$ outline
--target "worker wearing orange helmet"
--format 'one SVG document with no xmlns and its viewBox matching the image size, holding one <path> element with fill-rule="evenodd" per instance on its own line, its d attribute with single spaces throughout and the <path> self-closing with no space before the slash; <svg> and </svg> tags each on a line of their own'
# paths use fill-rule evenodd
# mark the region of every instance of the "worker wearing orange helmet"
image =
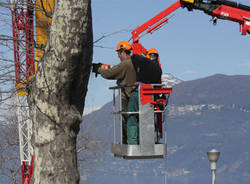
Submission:
<svg viewBox="0 0 250 184">
<path fill-rule="evenodd" d="M 157 59 L 159 55 L 158 51 L 154 48 L 152 48 L 148 50 L 146 56 L 148 58 L 152 60 Z"/>
<path fill-rule="evenodd" d="M 132 48 L 129 42 L 125 41 L 121 41 L 117 46 L 117 47 L 116 51 L 120 60 L 120 63 L 116 65 L 108 68 L 106 64 L 99 63 L 95 64 L 95 63 L 92 64 L 93 68 L 93 72 L 97 74 L 101 74 L 102 77 L 106 79 L 113 80 L 117 80 L 117 84 L 120 85 L 134 84 L 136 81 L 136 73 L 130 56 L 132 49 Z M 124 95 L 129 96 L 131 92 L 132 88 L 126 88 Z"/>
<path fill-rule="evenodd" d="M 136 72 L 134 67 L 130 56 L 132 49 L 131 45 L 126 41 L 122 41 L 118 43 L 116 51 L 120 60 L 120 63 L 116 65 L 109 68 L 110 67 L 102 67 L 103 65 L 102 63 L 92 64 L 93 68 L 92 71 L 97 74 L 101 74 L 102 77 L 106 79 L 113 80 L 117 80 L 117 84 L 118 86 L 125 85 L 134 85 L 136 81 Z M 132 91 L 134 89 L 131 87 L 124 87 L 126 88 L 122 88 L 121 99 L 122 97 L 122 111 L 127 111 L 128 102 Z M 123 115 L 123 143 L 126 143 L 127 137 L 127 128 L 126 121 L 127 117 Z"/>
<path fill-rule="evenodd" d="M 146 57 L 153 61 L 157 61 L 160 67 L 161 67 L 159 56 L 159 52 L 156 50 L 158 49 L 152 48 L 148 50 L 146 54 Z"/>
<path fill-rule="evenodd" d="M 160 113 L 156 113 L 156 119 L 157 119 L 155 127 L 157 129 L 155 129 L 157 136 L 157 142 L 159 138 L 162 138 L 162 114 Z M 148 58 L 152 61 L 155 62 L 157 62 L 160 67 L 161 67 L 159 56 L 159 52 L 154 48 L 152 48 L 148 50 L 146 56 Z M 158 82 L 161 83 L 161 81 Z"/>
</svg>

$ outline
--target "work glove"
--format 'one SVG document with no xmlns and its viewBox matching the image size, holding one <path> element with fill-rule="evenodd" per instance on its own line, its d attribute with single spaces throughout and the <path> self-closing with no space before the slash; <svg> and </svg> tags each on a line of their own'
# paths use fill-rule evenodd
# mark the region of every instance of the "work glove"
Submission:
<svg viewBox="0 0 250 184">
<path fill-rule="evenodd" d="M 99 73 L 98 70 L 102 65 L 102 63 L 92 63 L 92 72 L 96 74 L 96 76 L 95 74 L 96 78 Z"/>
<path fill-rule="evenodd" d="M 111 65 L 107 64 L 102 64 L 101 68 L 107 70 L 112 68 Z"/>
</svg>

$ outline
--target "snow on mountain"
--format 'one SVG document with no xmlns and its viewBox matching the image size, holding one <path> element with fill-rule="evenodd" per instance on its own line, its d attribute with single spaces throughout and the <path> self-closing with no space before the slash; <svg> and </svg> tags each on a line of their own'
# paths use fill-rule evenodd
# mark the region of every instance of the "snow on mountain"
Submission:
<svg viewBox="0 0 250 184">
<path fill-rule="evenodd" d="M 173 76 L 172 74 L 168 73 L 167 74 L 163 74 L 162 77 L 162 83 L 169 88 L 170 88 L 176 85 L 177 84 L 181 83 L 183 81 Z"/>
<path fill-rule="evenodd" d="M 84 108 L 83 116 L 87 115 L 102 108 L 102 106 L 98 107 L 94 107 Z"/>
</svg>

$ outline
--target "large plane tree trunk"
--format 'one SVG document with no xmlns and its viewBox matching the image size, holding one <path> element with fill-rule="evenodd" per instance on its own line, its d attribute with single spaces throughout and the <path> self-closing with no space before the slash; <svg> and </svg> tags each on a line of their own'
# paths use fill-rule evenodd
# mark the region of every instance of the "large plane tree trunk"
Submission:
<svg viewBox="0 0 250 184">
<path fill-rule="evenodd" d="M 34 160 L 34 172 L 33 177 L 35 184 L 75 184 L 79 183 L 80 178 L 77 166 L 76 140 L 79 130 L 79 126 L 82 120 L 82 116 L 90 71 L 92 59 L 93 40 L 92 29 L 91 0 L 56 0 L 55 9 L 50 30 L 48 42 L 45 49 L 45 53 L 38 66 L 35 79 L 32 84 L 29 100 L 29 104 L 31 108 L 31 114 L 33 122 L 33 132 Z"/>
</svg>

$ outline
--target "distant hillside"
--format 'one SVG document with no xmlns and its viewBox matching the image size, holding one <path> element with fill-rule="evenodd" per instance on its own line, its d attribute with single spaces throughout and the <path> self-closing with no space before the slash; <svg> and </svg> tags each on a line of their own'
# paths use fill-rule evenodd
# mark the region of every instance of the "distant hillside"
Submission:
<svg viewBox="0 0 250 184">
<path fill-rule="evenodd" d="M 81 134 L 89 133 L 93 136 L 104 140 L 108 144 L 102 146 L 106 151 L 96 157 L 96 164 L 91 172 L 87 177 L 86 184 L 99 184 L 134 183 L 138 184 L 153 183 L 163 183 L 167 177 L 167 184 L 191 184 L 210 183 L 210 172 L 206 152 L 214 148 L 218 149 L 221 153 L 217 168 L 216 181 L 221 184 L 249 183 L 250 179 L 250 119 L 250 85 L 250 76 L 230 76 L 218 74 L 204 78 L 191 81 L 185 81 L 180 83 L 173 87 L 173 93 L 170 98 L 170 102 L 166 116 L 167 120 L 167 124 L 168 156 L 163 159 L 143 160 L 134 160 L 130 161 L 114 158 L 110 151 L 110 146 L 112 142 L 113 132 L 112 102 L 108 103 L 100 109 L 84 117 Z"/>
<path fill-rule="evenodd" d="M 212 76 L 196 80 L 189 81 L 183 82 L 173 88 L 174 92 L 170 99 L 170 103 L 176 105 L 191 104 L 195 105 L 196 104 L 222 104 L 226 105 L 233 104 L 239 104 L 242 106 L 250 106 L 249 100 L 250 98 L 250 75 L 240 75 L 230 76 L 219 74 L 217 74 Z"/>
</svg>

